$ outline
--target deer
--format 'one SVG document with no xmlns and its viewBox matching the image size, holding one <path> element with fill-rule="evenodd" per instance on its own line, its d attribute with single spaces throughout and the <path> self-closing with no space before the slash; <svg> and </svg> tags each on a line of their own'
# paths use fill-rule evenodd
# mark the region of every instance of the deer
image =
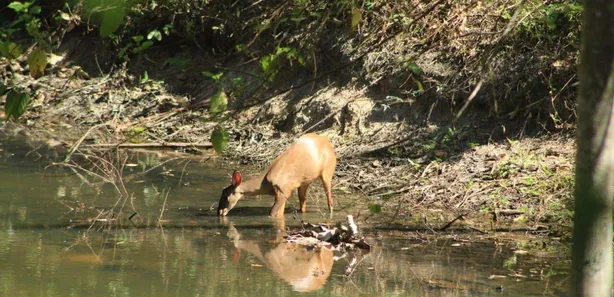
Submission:
<svg viewBox="0 0 614 297">
<path fill-rule="evenodd" d="M 258 259 L 262 263 L 285 281 L 291 285 L 293 290 L 299 292 L 311 292 L 322 288 L 331 274 L 332 268 L 335 260 L 332 246 L 326 245 L 307 246 L 296 242 L 280 242 L 267 251 L 263 252 L 257 240 L 248 240 L 242 239 L 240 234 L 231 222 L 227 234 L 234 246 L 233 257 L 233 262 L 239 262 L 241 251 L 244 251 Z"/>
<path fill-rule="evenodd" d="M 283 217 L 287 200 L 291 195 L 297 189 L 300 206 L 300 213 L 306 213 L 307 190 L 310 184 L 319 178 L 322 182 L 327 200 L 328 208 L 331 218 L 333 211 L 332 182 L 337 160 L 332 144 L 328 138 L 314 133 L 304 135 L 297 139 L 284 151 L 260 174 L 244 182 L 241 173 L 236 170 L 232 173 L 231 185 L 223 189 L 218 205 L 218 215 L 224 217 L 244 196 L 267 195 L 274 196 L 274 203 L 268 215 L 277 219 Z"/>
</svg>

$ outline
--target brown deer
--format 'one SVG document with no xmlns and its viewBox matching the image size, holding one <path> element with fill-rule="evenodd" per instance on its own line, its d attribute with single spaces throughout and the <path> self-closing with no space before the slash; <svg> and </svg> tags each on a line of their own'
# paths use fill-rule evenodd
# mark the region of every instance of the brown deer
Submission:
<svg viewBox="0 0 614 297">
<path fill-rule="evenodd" d="M 245 251 L 254 256 L 267 267 L 292 286 L 292 290 L 300 292 L 309 292 L 317 290 L 323 287 L 330 275 L 334 262 L 334 258 L 332 246 L 320 246 L 310 247 L 291 242 L 281 242 L 269 250 L 263 253 L 257 240 L 242 240 L 240 235 L 231 223 L 229 227 L 228 235 L 234 246 L 233 260 L 238 262 L 241 251 Z"/>
<path fill-rule="evenodd" d="M 275 201 L 269 215 L 273 217 L 283 217 L 286 202 L 294 190 L 298 189 L 298 197 L 302 214 L 306 211 L 306 198 L 308 186 L 317 178 L 321 179 L 326 195 L 330 215 L 332 216 L 333 208 L 332 189 L 331 184 L 336 165 L 336 156 L 332 145 L 328 138 L 313 133 L 309 133 L 299 138 L 274 160 L 263 173 L 242 183 L 242 177 L 239 171 L 233 171 L 231 185 L 223 190 L 218 206 L 218 215 L 226 216 L 239 200 L 245 196 L 264 195 L 271 195 L 275 197 Z"/>
</svg>

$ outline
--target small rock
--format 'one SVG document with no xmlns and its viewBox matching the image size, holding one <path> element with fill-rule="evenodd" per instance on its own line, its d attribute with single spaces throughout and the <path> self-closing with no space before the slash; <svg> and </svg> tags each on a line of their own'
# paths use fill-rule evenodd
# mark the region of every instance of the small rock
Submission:
<svg viewBox="0 0 614 297">
<path fill-rule="evenodd" d="M 19 63 L 18 62 L 14 62 L 9 65 L 9 69 L 13 72 L 19 72 L 23 71 L 23 69 Z"/>
<path fill-rule="evenodd" d="M 538 170 L 538 166 L 536 164 L 530 163 L 525 166 L 525 169 L 529 171 L 536 171 Z"/>
</svg>

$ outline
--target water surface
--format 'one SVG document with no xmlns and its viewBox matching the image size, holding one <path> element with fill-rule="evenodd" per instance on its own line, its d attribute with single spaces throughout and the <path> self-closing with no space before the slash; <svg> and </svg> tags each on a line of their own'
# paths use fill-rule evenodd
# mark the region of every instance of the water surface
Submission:
<svg viewBox="0 0 614 297">
<path fill-rule="evenodd" d="M 143 175 L 135 175 L 161 161 L 141 153 L 130 161 L 125 173 L 128 190 L 135 198 L 126 202 L 123 209 L 126 214 L 136 213 L 129 222 L 126 215 L 117 217 L 120 223 L 100 220 L 90 228 L 89 220 L 116 206 L 117 194 L 111 185 L 90 180 L 58 167 L 46 168 L 44 163 L 28 161 L 5 153 L 0 162 L 0 296 L 338 296 L 565 296 L 568 280 L 568 260 L 549 255 L 515 253 L 507 242 L 496 244 L 491 241 L 477 241 L 475 236 L 465 234 L 435 238 L 397 232 L 365 232 L 374 247 L 371 252 L 359 252 L 343 255 L 325 248 L 311 249 L 279 243 L 281 235 L 267 215 L 272 202 L 271 197 L 241 201 L 226 220 L 219 220 L 209 208 L 217 202 L 221 189 L 228 184 L 228 169 L 212 161 L 169 162 Z M 312 191 L 319 197 L 308 200 L 308 213 L 303 219 L 314 222 L 321 221 L 326 207 L 318 182 Z M 335 219 L 339 220 L 352 211 L 352 197 L 334 193 L 338 204 Z M 286 228 L 298 227 L 298 221 L 292 213 L 286 213 Z M 290 206 L 296 206 L 298 198 L 292 197 Z M 163 204 L 162 224 L 157 224 Z"/>
</svg>

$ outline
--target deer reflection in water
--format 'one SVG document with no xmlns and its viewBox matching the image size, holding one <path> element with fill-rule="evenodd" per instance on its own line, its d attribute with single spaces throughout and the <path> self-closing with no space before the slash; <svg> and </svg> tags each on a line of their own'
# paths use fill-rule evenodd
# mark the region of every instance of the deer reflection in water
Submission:
<svg viewBox="0 0 614 297">
<path fill-rule="evenodd" d="M 243 240 L 234 225 L 230 223 L 227 235 L 231 240 L 235 248 L 234 260 L 237 261 L 241 251 L 244 251 L 254 256 L 271 270 L 292 286 L 293 290 L 300 292 L 308 292 L 317 290 L 323 287 L 330 275 L 334 260 L 332 247 L 328 246 L 320 246 L 310 247 L 292 242 L 286 242 L 282 241 L 273 248 L 263 254 L 257 240 Z"/>
</svg>

